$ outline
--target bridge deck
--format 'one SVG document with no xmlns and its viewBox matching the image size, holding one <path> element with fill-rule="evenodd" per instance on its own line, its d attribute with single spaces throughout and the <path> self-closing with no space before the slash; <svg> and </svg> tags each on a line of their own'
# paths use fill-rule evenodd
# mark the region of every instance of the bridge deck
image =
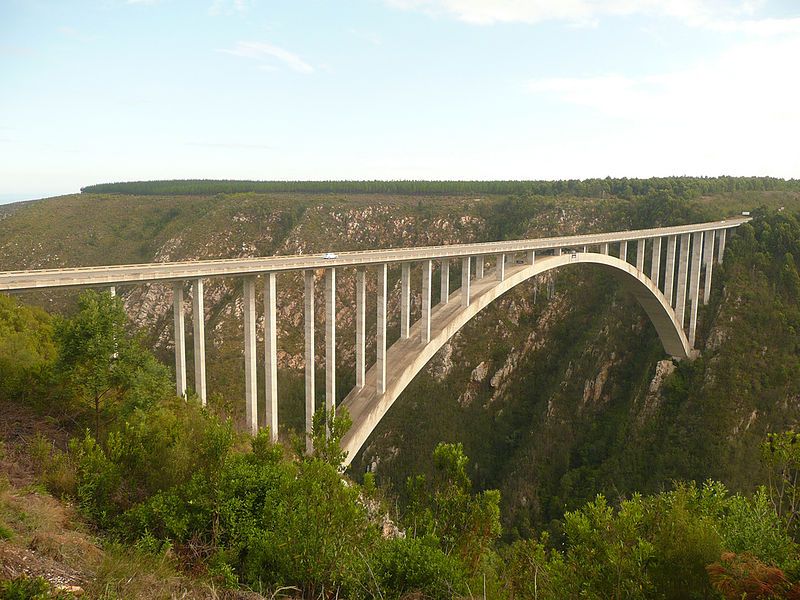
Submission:
<svg viewBox="0 0 800 600">
<path fill-rule="evenodd" d="M 732 228 L 750 220 L 750 217 L 737 217 L 721 221 L 661 228 L 512 241 L 346 252 L 340 253 L 336 259 L 326 259 L 320 254 L 301 256 L 281 256 L 124 265 L 0 272 L 0 291 L 61 287 L 104 286 L 159 281 L 177 281 L 197 278 L 231 276 L 334 267 L 363 266 L 390 263 L 520 252 L 594 245 Z"/>
</svg>

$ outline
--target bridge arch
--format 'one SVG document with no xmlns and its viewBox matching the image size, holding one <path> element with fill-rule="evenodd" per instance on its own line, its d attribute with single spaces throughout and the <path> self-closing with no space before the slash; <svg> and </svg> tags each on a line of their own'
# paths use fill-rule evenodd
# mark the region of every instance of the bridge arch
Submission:
<svg viewBox="0 0 800 600">
<path fill-rule="evenodd" d="M 455 290 L 447 304 L 440 304 L 431 311 L 431 341 L 425 344 L 420 341 L 420 322 L 414 324 L 409 339 L 398 339 L 387 351 L 387 383 L 385 393 L 378 396 L 375 383 L 377 375 L 375 365 L 367 374 L 365 387 L 353 389 L 340 405 L 350 412 L 353 424 L 342 440 L 343 450 L 347 451 L 346 465 L 350 463 L 392 405 L 414 378 L 443 346 L 469 321 L 492 302 L 521 283 L 545 272 L 573 265 L 593 265 L 600 268 L 620 282 L 625 290 L 633 295 L 645 311 L 653 324 L 666 353 L 678 359 L 687 358 L 692 349 L 669 301 L 650 278 L 626 261 L 609 255 L 596 253 L 571 253 L 558 256 L 538 256 L 534 265 L 515 265 L 506 269 L 506 276 L 501 282 L 491 275 L 472 282 L 473 289 L 469 306 L 463 307 L 460 301 L 460 290 Z"/>
</svg>

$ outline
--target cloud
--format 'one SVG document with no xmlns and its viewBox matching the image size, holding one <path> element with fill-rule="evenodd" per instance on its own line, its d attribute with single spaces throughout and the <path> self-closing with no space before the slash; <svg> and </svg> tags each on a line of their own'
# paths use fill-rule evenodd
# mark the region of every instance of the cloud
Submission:
<svg viewBox="0 0 800 600">
<path fill-rule="evenodd" d="M 276 59 L 284 64 L 291 69 L 297 72 L 307 74 L 314 72 L 314 68 L 297 55 L 280 47 L 270 44 L 262 42 L 252 42 L 238 41 L 233 49 L 224 49 L 219 51 L 232 55 L 244 58 L 256 60 L 262 63 L 259 67 L 264 70 L 274 70 L 274 66 L 270 61 Z"/>
<path fill-rule="evenodd" d="M 209 15 L 214 16 L 242 13 L 248 10 L 251 4 L 249 0 L 214 0 L 208 10 Z"/>
<path fill-rule="evenodd" d="M 381 45 L 383 41 L 381 36 L 376 33 L 368 31 L 362 31 L 352 28 L 348 30 L 350 34 L 371 44 L 377 46 Z"/>
<path fill-rule="evenodd" d="M 545 78 L 528 82 L 527 89 L 537 100 L 575 106 L 577 119 L 583 122 L 605 124 L 606 137 L 597 141 L 599 146 L 625 145 L 647 149 L 655 153 L 649 157 L 655 163 L 677 162 L 683 169 L 674 172 L 696 172 L 697 165 L 708 165 L 718 161 L 721 166 L 716 172 L 729 171 L 774 172 L 777 167 L 796 176 L 800 166 L 800 158 L 793 147 L 800 136 L 800 81 L 791 74 L 795 71 L 795 57 L 800 56 L 800 37 L 772 39 L 751 38 L 710 59 L 698 62 L 684 69 L 635 77 L 618 74 L 577 78 Z"/>
<path fill-rule="evenodd" d="M 225 149 L 248 150 L 272 150 L 274 147 L 262 144 L 240 143 L 192 142 L 186 142 L 185 145 L 197 147 L 220 148 Z"/>
<path fill-rule="evenodd" d="M 389 5 L 400 9 L 420 11 L 432 15 L 442 15 L 456 18 L 465 22 L 483 25 L 514 22 L 534 24 L 546 21 L 561 21 L 579 25 L 595 23 L 598 18 L 608 16 L 628 16 L 635 15 L 677 18 L 693 26 L 712 25 L 724 18 L 730 26 L 739 19 L 752 16 L 765 4 L 763 0 L 657 0 L 383 0 Z M 749 25 L 743 26 L 757 29 L 761 27 L 776 27 L 777 23 L 762 25 L 757 21 L 750 21 Z"/>
</svg>

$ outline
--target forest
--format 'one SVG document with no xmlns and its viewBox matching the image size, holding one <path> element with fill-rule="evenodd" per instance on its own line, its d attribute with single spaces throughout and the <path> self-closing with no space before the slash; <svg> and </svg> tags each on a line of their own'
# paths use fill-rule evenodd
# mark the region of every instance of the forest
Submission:
<svg viewBox="0 0 800 600">
<path fill-rule="evenodd" d="M 792 429 L 775 430 L 762 439 L 758 464 L 740 465 L 762 479 L 749 490 L 731 491 L 722 481 L 669 479 L 669 468 L 663 470 L 664 490 L 645 493 L 590 490 L 592 478 L 583 479 L 580 495 L 590 498 L 521 534 L 503 529 L 501 492 L 473 482 L 463 444 L 439 443 L 429 458 L 430 469 L 395 482 L 377 481 L 368 473 L 357 481 L 342 472 L 338 440 L 349 424 L 346 413 L 315 417 L 314 452 L 308 455 L 299 436 L 272 445 L 265 430 L 253 438 L 238 431 L 224 406 L 201 407 L 195 398 L 175 398 L 169 369 L 148 349 L 142 333 L 130 321 L 119 298 L 91 290 L 82 294 L 72 314 L 57 316 L 0 295 L 0 410 L 8 423 L 29 423 L 30 436 L 11 435 L 6 428 L 0 452 L 0 558 L 12 557 L 12 549 L 32 549 L 82 569 L 81 593 L 95 598 L 234 597 L 247 591 L 269 598 L 544 598 L 800 598 L 800 433 Z M 793 214 L 758 211 L 731 242 L 722 276 L 727 290 L 737 290 L 737 280 L 758 273 L 759 285 L 740 304 L 759 308 L 742 321 L 741 335 L 728 338 L 729 352 L 721 357 L 731 385 L 742 369 L 759 367 L 762 386 L 797 391 L 800 318 L 800 279 L 795 258 L 800 255 L 800 220 Z M 714 461 L 719 448 L 705 446 L 696 418 L 679 412 L 697 390 L 707 363 L 681 366 L 666 383 L 672 430 L 664 422 L 662 434 L 689 436 L 684 446 L 700 462 Z M 36 506 L 52 500 L 75 509 L 71 529 L 91 533 L 94 551 L 73 555 L 62 548 L 67 531 L 44 529 Z M 76 590 L 30 574 L 0 571 L 1 598 L 68 598 Z M 760 366 L 748 327 L 766 329 L 779 338 L 783 352 L 773 364 Z M 650 457 L 656 470 L 677 457 Z M 713 398 L 704 397 L 708 412 L 718 408 Z M 628 443 L 647 445 L 647 437 Z"/>
<path fill-rule="evenodd" d="M 643 196 L 656 192 L 665 192 L 681 198 L 693 198 L 712 193 L 743 191 L 800 191 L 800 180 L 765 177 L 672 177 L 640 179 L 607 177 L 603 179 L 540 181 L 250 181 L 228 180 L 175 180 L 105 183 L 81 187 L 81 193 L 103 194 L 164 195 L 203 195 L 245 193 L 301 192 L 320 193 L 429 195 L 433 194 L 450 195 L 523 195 L 556 196 L 565 195 L 595 198 L 610 196 L 628 199 L 637 196 Z"/>
</svg>

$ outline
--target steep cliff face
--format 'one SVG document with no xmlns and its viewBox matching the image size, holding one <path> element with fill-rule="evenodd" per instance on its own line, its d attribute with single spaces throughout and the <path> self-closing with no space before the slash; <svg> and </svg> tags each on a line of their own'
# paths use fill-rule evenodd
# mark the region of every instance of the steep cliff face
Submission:
<svg viewBox="0 0 800 600">
<path fill-rule="evenodd" d="M 678 365 L 667 359 L 644 312 L 612 282 L 585 265 L 569 268 L 517 287 L 477 316 L 442 349 L 397 402 L 353 463 L 354 475 L 372 468 L 380 481 L 392 482 L 401 495 L 406 475 L 428 471 L 430 454 L 438 441 L 462 441 L 473 462 L 471 475 L 478 486 L 500 488 L 508 530 L 525 535 L 601 490 L 610 495 L 656 490 L 672 478 L 719 477 L 744 488 L 753 480 L 753 467 L 739 468 L 741 462 L 753 463 L 757 444 L 764 432 L 793 422 L 798 416 L 798 387 L 789 374 L 770 373 L 771 360 L 787 361 L 785 345 L 795 338 L 780 333 L 781 324 L 752 317 L 758 303 L 770 303 L 769 282 L 753 269 L 747 250 L 732 242 L 729 262 L 716 272 L 713 302 L 701 311 L 699 343 L 703 358 Z M 511 206 L 500 198 L 446 198 L 277 194 L 239 194 L 198 197 L 72 196 L 29 204 L 0 221 L 0 269 L 238 257 L 483 241 L 497 236 L 530 237 L 617 229 L 639 224 L 637 202 L 564 198 L 531 198 Z M 207 281 L 205 290 L 209 388 L 214 401 L 238 416 L 243 410 L 243 383 L 241 282 L 233 278 Z M 278 313 L 280 420 L 289 429 L 303 426 L 302 282 L 298 273 L 278 276 Z M 172 290 L 157 284 L 118 288 L 134 322 L 145 331 L 169 365 L 172 359 Z M 354 270 L 343 269 L 338 276 L 337 350 L 340 399 L 348 392 L 354 381 Z M 399 269 L 389 269 L 389 342 L 399 337 Z M 375 281 L 368 276 L 367 363 L 374 361 Z M 68 310 L 73 293 L 26 294 L 26 300 Z M 323 369 L 322 276 L 317 278 L 317 368 Z M 421 272 L 412 268 L 412 320 L 419 317 Z M 748 345 L 748 360 L 736 359 L 742 343 Z M 461 280 L 454 263 L 451 281 Z M 747 291 L 751 288 L 768 290 L 757 296 Z M 259 318 L 258 335 L 263 338 L 263 320 Z"/>
</svg>

